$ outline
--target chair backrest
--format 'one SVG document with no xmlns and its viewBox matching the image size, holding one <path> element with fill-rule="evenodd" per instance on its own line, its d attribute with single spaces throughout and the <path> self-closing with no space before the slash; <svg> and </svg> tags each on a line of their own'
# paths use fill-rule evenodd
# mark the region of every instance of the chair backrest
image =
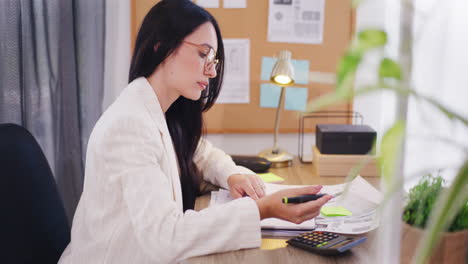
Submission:
<svg viewBox="0 0 468 264">
<path fill-rule="evenodd" d="M 57 263 L 62 253 L 70 240 L 70 230 L 64 208 L 50 167 L 39 145 L 32 135 L 23 127 L 12 124 L 0 124 L 0 241 L 0 263 Z"/>
</svg>

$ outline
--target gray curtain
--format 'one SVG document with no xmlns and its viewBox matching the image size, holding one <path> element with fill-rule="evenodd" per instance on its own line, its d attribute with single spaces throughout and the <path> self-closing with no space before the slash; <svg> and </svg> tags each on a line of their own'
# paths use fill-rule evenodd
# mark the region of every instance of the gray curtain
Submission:
<svg viewBox="0 0 468 264">
<path fill-rule="evenodd" d="M 0 0 L 0 123 L 16 123 L 24 126 L 35 136 L 42 148 L 54 173 L 70 222 L 81 194 L 84 176 L 84 160 L 87 141 L 92 128 L 100 115 L 103 95 L 105 0 Z"/>
</svg>

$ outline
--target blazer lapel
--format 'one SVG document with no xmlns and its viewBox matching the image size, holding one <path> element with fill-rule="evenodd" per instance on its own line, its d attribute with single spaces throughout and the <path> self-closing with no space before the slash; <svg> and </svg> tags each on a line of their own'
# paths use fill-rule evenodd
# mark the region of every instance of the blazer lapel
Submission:
<svg viewBox="0 0 468 264">
<path fill-rule="evenodd" d="M 174 198 L 177 203 L 182 210 L 183 206 L 182 199 L 181 186 L 179 173 L 179 169 L 175 152 L 173 144 L 167 125 L 166 120 L 158 99 L 153 89 L 145 77 L 141 77 L 135 80 L 138 91 L 142 99 L 152 118 L 159 130 L 164 146 L 166 157 L 169 163 L 170 172 L 169 179 L 171 182 L 173 190 Z"/>
</svg>

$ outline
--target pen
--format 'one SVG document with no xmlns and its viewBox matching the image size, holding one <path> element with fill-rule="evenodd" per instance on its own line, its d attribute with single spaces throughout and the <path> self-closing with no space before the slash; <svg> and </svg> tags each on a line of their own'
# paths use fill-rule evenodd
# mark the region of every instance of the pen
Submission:
<svg viewBox="0 0 468 264">
<path fill-rule="evenodd" d="M 293 197 L 283 197 L 282 199 L 282 203 L 286 204 L 291 203 L 302 203 L 310 201 L 316 200 L 328 194 L 324 193 L 321 193 L 323 194 L 317 194 L 305 195 Z M 335 197 L 341 194 L 341 192 L 334 195 L 332 196 Z"/>
</svg>

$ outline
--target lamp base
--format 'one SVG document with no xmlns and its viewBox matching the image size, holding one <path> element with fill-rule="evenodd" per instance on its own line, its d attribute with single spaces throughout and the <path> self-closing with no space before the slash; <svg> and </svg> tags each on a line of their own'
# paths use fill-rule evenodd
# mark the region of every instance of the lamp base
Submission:
<svg viewBox="0 0 468 264">
<path fill-rule="evenodd" d="M 257 155 L 259 156 L 266 159 L 271 162 L 271 167 L 276 168 L 286 167 L 290 167 L 292 165 L 293 155 L 284 150 L 278 149 L 270 148 L 262 151 Z"/>
</svg>

